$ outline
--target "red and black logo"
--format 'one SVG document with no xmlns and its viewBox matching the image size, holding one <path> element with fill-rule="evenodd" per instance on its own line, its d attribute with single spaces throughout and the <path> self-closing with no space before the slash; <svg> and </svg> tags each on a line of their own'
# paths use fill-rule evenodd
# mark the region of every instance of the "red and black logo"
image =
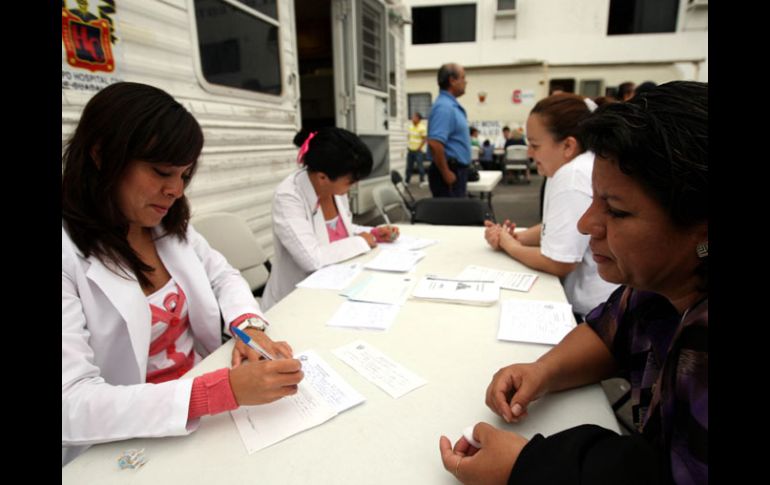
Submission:
<svg viewBox="0 0 770 485">
<path fill-rule="evenodd" d="M 109 14 L 114 13 L 114 1 L 106 2 L 108 5 L 100 7 L 101 19 L 87 10 L 87 2 L 78 1 L 82 8 L 74 9 L 66 9 L 63 2 L 62 13 L 62 38 L 66 51 L 68 64 L 77 68 L 84 68 L 94 72 L 101 71 L 111 73 L 115 68 L 115 62 L 112 50 L 112 43 L 117 40 L 112 34 L 112 22 Z"/>
</svg>

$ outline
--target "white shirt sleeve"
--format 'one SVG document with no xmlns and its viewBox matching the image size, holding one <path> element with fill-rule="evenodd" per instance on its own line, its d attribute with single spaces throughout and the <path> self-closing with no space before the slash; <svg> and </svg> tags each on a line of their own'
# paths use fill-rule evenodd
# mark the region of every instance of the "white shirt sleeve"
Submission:
<svg viewBox="0 0 770 485">
<path fill-rule="evenodd" d="M 582 261 L 587 248 L 590 237 L 579 233 L 577 226 L 577 222 L 591 204 L 591 197 L 586 193 L 575 190 L 569 190 L 555 194 L 549 202 L 549 210 L 544 216 L 543 225 L 541 233 L 541 254 L 557 262 L 573 263 Z"/>
</svg>

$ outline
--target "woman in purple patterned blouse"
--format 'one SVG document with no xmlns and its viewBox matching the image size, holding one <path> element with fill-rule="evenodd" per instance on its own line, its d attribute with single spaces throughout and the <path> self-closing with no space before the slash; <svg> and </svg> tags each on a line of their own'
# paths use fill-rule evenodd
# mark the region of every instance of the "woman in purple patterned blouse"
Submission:
<svg viewBox="0 0 770 485">
<path fill-rule="evenodd" d="M 440 448 L 445 468 L 464 483 L 625 483 L 666 483 L 689 484 L 708 483 L 708 109 L 708 85 L 701 82 L 669 82 L 625 102 L 601 106 L 583 125 L 587 146 L 597 154 L 593 172 L 594 201 L 577 224 L 580 231 L 591 236 L 590 245 L 602 279 L 623 285 L 556 346 L 534 363 L 512 365 L 498 370 L 487 390 L 486 404 L 509 424 L 527 416 L 527 405 L 546 393 L 581 386 L 615 376 L 622 376 L 631 381 L 633 412 L 638 432 L 626 437 L 594 425 L 582 425 L 546 437 L 538 434 L 529 440 L 514 432 L 499 430 L 484 422 L 476 425 L 473 436 L 483 447 L 477 450 L 463 437 L 452 448 L 448 438 L 441 436 Z"/>
</svg>

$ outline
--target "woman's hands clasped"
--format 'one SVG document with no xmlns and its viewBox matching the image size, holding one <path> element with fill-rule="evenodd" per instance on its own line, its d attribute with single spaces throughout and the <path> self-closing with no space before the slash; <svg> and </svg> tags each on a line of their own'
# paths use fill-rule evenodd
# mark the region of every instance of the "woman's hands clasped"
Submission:
<svg viewBox="0 0 770 485">
<path fill-rule="evenodd" d="M 506 219 L 502 225 L 493 223 L 494 222 L 488 220 L 484 221 L 485 227 L 485 238 L 489 245 L 495 250 L 500 250 L 505 242 L 518 242 L 515 230 L 516 225 L 509 220 Z"/>
</svg>

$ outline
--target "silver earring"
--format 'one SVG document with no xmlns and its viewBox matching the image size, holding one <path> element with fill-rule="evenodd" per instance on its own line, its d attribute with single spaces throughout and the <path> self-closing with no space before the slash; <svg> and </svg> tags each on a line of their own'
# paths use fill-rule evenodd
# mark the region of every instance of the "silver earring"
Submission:
<svg viewBox="0 0 770 485">
<path fill-rule="evenodd" d="M 696 252 L 699 258 L 704 258 L 708 256 L 708 241 L 698 243 L 696 247 Z"/>
</svg>

